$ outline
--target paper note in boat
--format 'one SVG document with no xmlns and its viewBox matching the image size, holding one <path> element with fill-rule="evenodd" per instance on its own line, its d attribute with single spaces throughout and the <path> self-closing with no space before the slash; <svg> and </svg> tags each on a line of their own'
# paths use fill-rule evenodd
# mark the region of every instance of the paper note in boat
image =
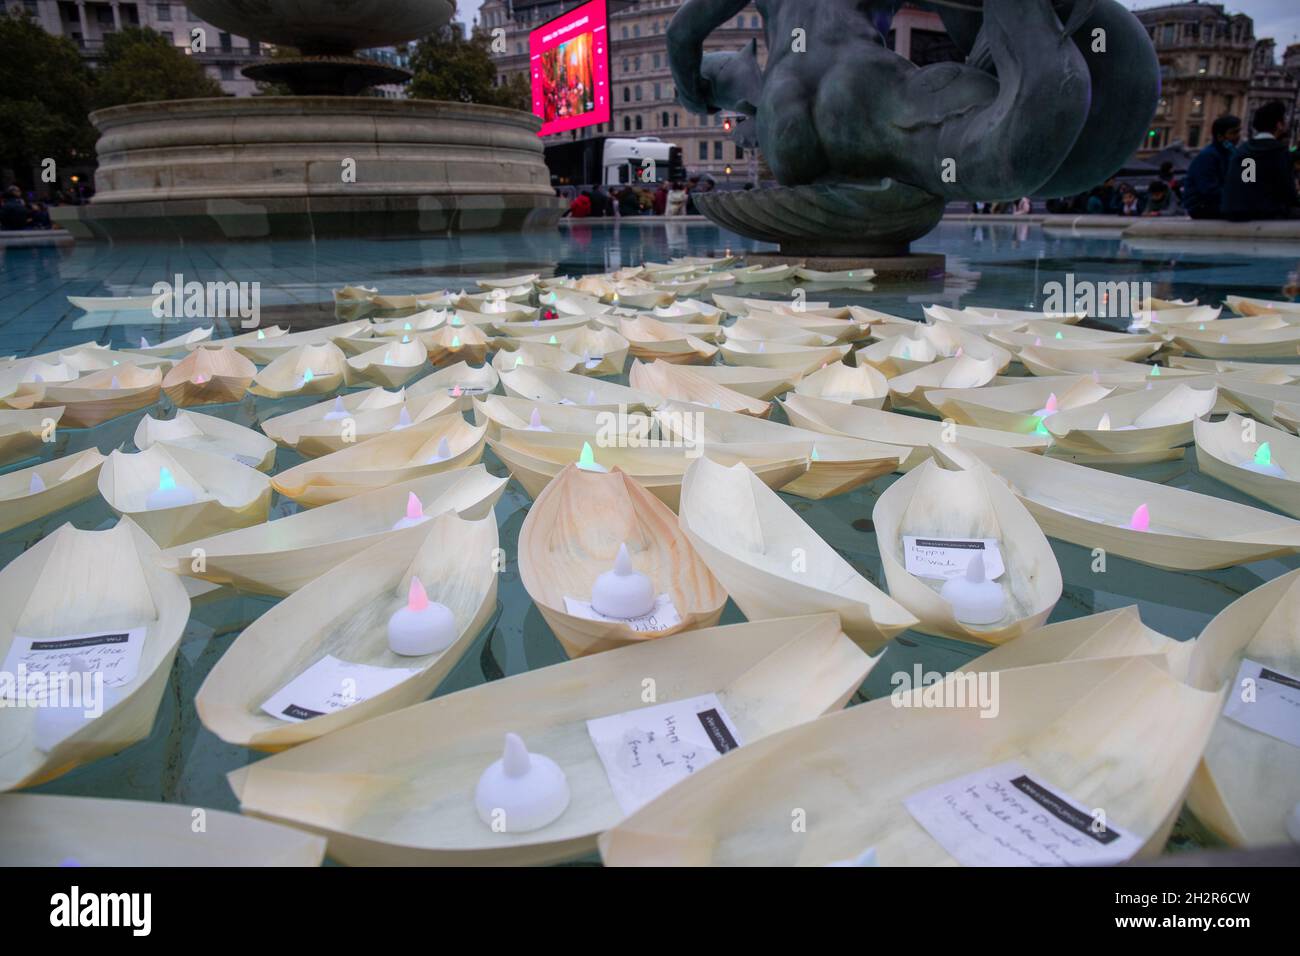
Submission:
<svg viewBox="0 0 1300 956">
<path fill-rule="evenodd" d="M 904 535 L 905 566 L 908 573 L 924 578 L 945 579 L 964 574 L 975 551 L 983 551 L 985 560 L 985 574 L 988 580 L 995 580 L 1003 574 L 1005 569 L 997 539 L 930 538 Z"/>
<path fill-rule="evenodd" d="M 469 396 L 475 396 L 488 393 L 490 389 L 483 386 L 458 386 L 454 385 L 447 388 L 447 394 L 452 397 Z"/>
<path fill-rule="evenodd" d="M 604 355 L 598 356 L 591 356 L 589 355 L 585 362 L 585 368 L 589 369 L 593 369 L 599 366 L 604 359 Z"/>
<path fill-rule="evenodd" d="M 247 455 L 241 454 L 235 454 L 230 456 L 232 460 L 252 468 L 257 468 L 261 465 L 262 459 Z"/>
<path fill-rule="evenodd" d="M 61 637 L 34 639 L 15 635 L 0 671 L 15 675 L 21 666 L 27 673 L 64 674 L 79 669 L 73 666 L 74 658 L 82 657 L 90 673 L 102 672 L 105 687 L 115 687 L 127 685 L 137 676 L 147 628 L 140 627 L 126 631 L 95 632 Z"/>
<path fill-rule="evenodd" d="M 601 614 L 593 609 L 590 601 L 584 601 L 568 596 L 564 598 L 566 612 L 571 615 L 591 620 L 624 624 L 637 632 L 655 632 L 678 626 L 681 622 L 680 615 L 668 594 L 660 594 L 651 612 L 640 617 L 624 619 L 611 617 Z"/>
<path fill-rule="evenodd" d="M 1249 659 L 1243 659 L 1224 709 L 1226 716 L 1254 730 L 1266 734 L 1300 748 L 1300 678 L 1267 667 Z"/>
<path fill-rule="evenodd" d="M 605 769 L 610 785 L 624 813 L 629 815 L 673 785 L 741 744 L 741 738 L 715 693 L 653 706 L 587 721 L 588 731 Z"/>
<path fill-rule="evenodd" d="M 418 673 L 419 669 L 393 668 L 346 662 L 327 654 L 290 681 L 262 705 L 262 710 L 281 720 L 299 722 L 340 710 L 386 691 Z"/>
<path fill-rule="evenodd" d="M 1011 762 L 990 767 L 915 794 L 904 801 L 908 811 L 960 864 L 968 866 L 1047 866 L 1111 864 L 1127 860 L 1142 847 L 1142 840 L 1118 828 L 1046 781 L 1027 772 L 1021 765 Z"/>
</svg>

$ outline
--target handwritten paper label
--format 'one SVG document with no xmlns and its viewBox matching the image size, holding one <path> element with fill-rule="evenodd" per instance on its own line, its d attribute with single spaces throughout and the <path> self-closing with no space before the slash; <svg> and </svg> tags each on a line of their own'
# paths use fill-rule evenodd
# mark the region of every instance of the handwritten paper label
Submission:
<svg viewBox="0 0 1300 956">
<path fill-rule="evenodd" d="M 639 632 L 655 632 L 678 626 L 681 622 L 681 617 L 671 600 L 669 594 L 660 594 L 651 612 L 640 617 L 626 619 L 614 618 L 601 614 L 593 609 L 590 602 L 566 596 L 565 603 L 566 613 L 591 620 L 615 623 L 622 623 Z"/>
<path fill-rule="evenodd" d="M 984 769 L 915 794 L 905 801 L 906 808 L 937 842 L 963 866 L 1048 866 L 1113 864 L 1129 859 L 1141 846 L 1143 842 L 1115 825 L 1013 762 Z"/>
<path fill-rule="evenodd" d="M 262 705 L 262 710 L 279 719 L 291 722 L 299 722 L 341 710 L 388 690 L 418 673 L 420 669 L 393 668 L 346 662 L 327 654 L 290 681 Z"/>
<path fill-rule="evenodd" d="M 980 552 L 984 553 L 986 579 L 994 580 L 1005 572 L 998 539 L 977 539 L 931 538 L 904 535 L 905 570 L 914 575 L 925 578 L 946 579 L 964 574 L 974 553 Z"/>
<path fill-rule="evenodd" d="M 741 745 L 741 738 L 715 693 L 653 706 L 587 721 L 588 731 L 601 760 L 616 798 L 624 814 L 630 814 L 674 784 Z"/>
<path fill-rule="evenodd" d="M 462 385 L 459 386 L 461 390 L 460 394 L 466 396 L 475 396 L 485 394 L 490 390 L 487 387 Z M 452 386 L 447 389 L 447 394 L 452 397 L 459 397 L 454 394 L 456 386 Z"/>
<path fill-rule="evenodd" d="M 102 672 L 104 687 L 119 687 L 129 684 L 137 675 L 146 633 L 145 626 L 132 629 L 88 633 L 52 638 L 34 639 L 15 635 L 0 670 L 15 675 L 21 666 L 29 673 L 64 674 L 73 672 L 73 658 L 81 658 L 92 672 Z"/>
<path fill-rule="evenodd" d="M 1274 737 L 1296 747 L 1300 747 L 1300 678 L 1267 667 L 1249 659 L 1243 659 L 1224 709 L 1225 716 L 1252 729 Z"/>
<path fill-rule="evenodd" d="M 604 359 L 604 355 L 594 356 L 590 354 L 585 362 L 585 368 L 589 370 L 593 369 L 599 366 Z"/>
</svg>

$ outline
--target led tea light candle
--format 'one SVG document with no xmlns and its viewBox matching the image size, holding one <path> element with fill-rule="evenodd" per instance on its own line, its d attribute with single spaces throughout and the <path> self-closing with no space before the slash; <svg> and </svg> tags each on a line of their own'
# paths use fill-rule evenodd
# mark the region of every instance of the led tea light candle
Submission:
<svg viewBox="0 0 1300 956">
<path fill-rule="evenodd" d="M 1149 508 L 1147 504 L 1143 503 L 1136 508 L 1131 518 L 1130 529 L 1141 532 L 1149 532 L 1150 528 L 1150 521 Z"/>
<path fill-rule="evenodd" d="M 399 417 L 397 423 L 392 427 L 391 431 L 403 430 L 413 425 L 407 408 L 404 404 L 399 411 Z"/>
<path fill-rule="evenodd" d="M 425 589 L 418 577 L 413 575 L 410 584 L 407 603 L 391 615 L 387 628 L 389 646 L 393 653 L 402 656 L 423 656 L 439 652 L 451 646 L 457 636 L 454 614 L 445 605 L 429 600 Z"/>
<path fill-rule="evenodd" d="M 194 383 L 199 385 L 208 383 L 208 376 L 201 373 L 196 375 L 194 379 Z"/>
<path fill-rule="evenodd" d="M 349 413 L 345 406 L 341 396 L 337 396 L 330 411 L 325 414 L 324 419 L 326 421 L 340 420 L 348 417 Z"/>
<path fill-rule="evenodd" d="M 1282 478 L 1286 477 L 1284 470 L 1272 461 L 1271 446 L 1269 442 L 1263 442 L 1258 447 L 1252 461 L 1243 463 L 1242 467 L 1257 473 L 1274 477 Z"/>
<path fill-rule="evenodd" d="M 557 345 L 558 341 L 557 337 L 553 334 L 548 338 L 548 345 Z"/>
<path fill-rule="evenodd" d="M 450 348 L 454 350 L 461 348 L 461 341 L 458 335 L 454 335 L 451 344 Z"/>
<path fill-rule="evenodd" d="M 41 476 L 37 473 L 33 473 L 29 483 L 29 494 L 36 494 L 46 491 L 46 486 Z"/>
<path fill-rule="evenodd" d="M 1150 373 L 1151 377 L 1159 377 L 1161 374 L 1159 366 L 1153 365 Z"/>
<path fill-rule="evenodd" d="M 1059 409 L 1058 398 L 1054 392 L 1049 394 L 1048 398 L 1043 408 L 1033 413 L 1041 420 L 1057 413 Z"/>
<path fill-rule="evenodd" d="M 584 441 L 577 464 L 578 468 L 583 470 L 600 473 L 607 473 L 608 469 L 598 464 L 595 459 L 593 451 L 589 442 Z"/>
<path fill-rule="evenodd" d="M 454 327 L 462 327 L 464 324 L 464 322 L 459 315 L 455 315 L 452 319 L 450 324 Z"/>
<path fill-rule="evenodd" d="M 765 342 L 760 342 L 757 350 L 760 354 L 765 352 Z"/>
<path fill-rule="evenodd" d="M 299 388 L 303 388 L 314 379 L 314 372 L 308 367 L 303 373 L 299 384 Z"/>
<path fill-rule="evenodd" d="M 445 437 L 440 439 L 436 449 L 435 454 L 427 463 L 430 464 L 446 461 L 452 456 L 448 441 Z"/>
<path fill-rule="evenodd" d="M 1034 343 L 1035 347 L 1042 347 L 1043 343 L 1041 337 L 1036 337 Z"/>
<path fill-rule="evenodd" d="M 597 613 L 621 620 L 643 617 L 653 611 L 656 601 L 656 595 L 653 583 L 650 578 L 634 569 L 625 543 L 620 545 L 612 570 L 605 572 L 599 576 L 593 586 L 591 606 Z"/>
<path fill-rule="evenodd" d="M 412 330 L 412 324 L 409 322 L 405 322 L 403 326 L 403 331 L 408 332 Z M 403 342 L 407 341 L 407 336 L 403 336 Z"/>
<path fill-rule="evenodd" d="M 148 349 L 151 347 L 148 342 L 146 337 L 141 336 L 140 341 L 140 349 Z"/>
<path fill-rule="evenodd" d="M 1063 332 L 1057 331 L 1054 337 L 1056 340 L 1064 340 Z"/>
<path fill-rule="evenodd" d="M 430 520 L 424 513 L 422 503 L 414 492 L 408 494 L 406 513 L 404 517 L 400 519 L 392 526 L 392 530 L 397 531 L 416 526 Z"/>
<path fill-rule="evenodd" d="M 545 827 L 563 814 L 570 801 L 570 791 L 564 771 L 551 759 L 539 754 L 530 754 L 519 735 L 506 733 L 503 757 L 490 765 L 480 777 L 475 793 L 476 811 L 485 824 L 508 833 L 528 832 Z"/>
<path fill-rule="evenodd" d="M 464 393 L 462 387 L 458 384 L 452 387 L 451 394 L 452 397 L 460 398 Z"/>
<path fill-rule="evenodd" d="M 266 338 L 265 331 L 259 328 L 257 335 L 257 340 L 263 340 Z"/>
<path fill-rule="evenodd" d="M 1006 599 L 1001 586 L 987 580 L 983 552 L 977 552 L 972 557 L 963 575 L 949 579 L 940 591 L 941 597 L 952 605 L 954 616 L 961 623 L 980 625 L 995 624 L 1006 616 Z"/>
<path fill-rule="evenodd" d="M 118 376 L 115 375 L 111 377 L 110 388 L 115 390 L 120 388 L 120 382 Z M 116 361 L 114 364 L 117 365 Z"/>
<path fill-rule="evenodd" d="M 544 426 L 541 421 L 540 412 L 538 408 L 534 407 L 531 412 L 529 424 L 527 430 L 547 432 L 553 431 L 548 427 Z"/>
<path fill-rule="evenodd" d="M 190 490 L 184 487 L 178 486 L 172 474 L 167 467 L 160 468 L 158 488 L 148 494 L 146 501 L 146 508 L 151 511 L 184 506 L 195 503 L 195 494 Z"/>
<path fill-rule="evenodd" d="M 1108 431 L 1112 429 L 1111 420 L 1108 413 L 1104 413 L 1099 422 L 1096 430 Z"/>
</svg>

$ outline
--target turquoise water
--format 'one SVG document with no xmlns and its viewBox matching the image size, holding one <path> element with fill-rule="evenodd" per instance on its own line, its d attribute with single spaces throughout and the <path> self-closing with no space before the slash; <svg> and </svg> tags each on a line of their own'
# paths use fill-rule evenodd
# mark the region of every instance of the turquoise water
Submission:
<svg viewBox="0 0 1300 956">
<path fill-rule="evenodd" d="M 759 246 L 703 224 L 659 224 L 653 227 L 578 225 L 554 235 L 406 241 L 338 241 L 215 246 L 96 246 L 6 251 L 0 261 L 0 356 L 34 354 L 89 341 L 134 346 L 142 335 L 155 342 L 206 322 L 183 320 L 166 325 L 151 317 L 84 314 L 67 303 L 65 296 L 147 294 L 157 280 L 260 282 L 264 323 L 302 328 L 334 322 L 331 290 L 349 282 L 377 286 L 384 292 L 424 292 L 472 285 L 472 277 L 549 270 L 574 276 L 687 254 L 743 253 Z M 1073 272 L 1078 280 L 1151 282 L 1154 295 L 1218 304 L 1227 293 L 1280 298 L 1300 254 L 1277 248 L 1133 248 L 1116 239 L 1049 236 L 1036 226 L 976 225 L 946 224 L 915 248 L 948 254 L 948 275 L 943 281 L 882 287 L 875 291 L 813 290 L 810 298 L 865 305 L 918 320 L 927 303 L 1028 308 L 1040 306 L 1042 285 Z M 194 607 L 152 735 L 133 747 L 36 788 L 37 792 L 157 800 L 236 810 L 224 774 L 261 756 L 223 743 L 199 724 L 192 699 L 214 663 L 246 625 L 274 604 L 274 599 L 242 596 L 224 589 Z M 1269 561 L 1216 572 L 1176 574 L 1110 557 L 1106 574 L 1092 574 L 1089 551 L 1052 541 L 1067 586 L 1051 618 L 1055 622 L 1137 603 L 1147 624 L 1178 639 L 1193 638 L 1216 612 L 1260 583 L 1300 566 L 1300 560 Z M 564 653 L 525 594 L 513 562 L 502 578 L 496 615 L 436 693 L 443 694 L 564 660 Z M 864 575 L 884 587 L 871 516 L 876 499 L 893 477 L 821 503 L 785 498 L 805 520 Z M 929 670 L 950 670 L 982 652 L 979 647 L 909 632 L 894 641 L 859 697 L 887 694 L 889 674 L 919 663 Z M 109 527 L 117 520 L 102 500 L 96 499 L 0 536 L 0 566 L 66 520 L 86 529 Z M 171 416 L 166 398 L 159 405 L 87 430 L 63 430 L 47 457 L 60 457 L 94 445 L 105 452 L 129 444 L 142 415 Z M 1184 462 L 1131 470 L 1130 474 L 1266 508 L 1196 471 L 1190 451 Z M 272 401 L 249 396 L 242 403 L 197 409 L 250 426 L 316 399 Z M 496 508 L 503 547 L 512 556 L 529 499 L 513 482 Z M 1191 821 L 1183 821 L 1173 846 L 1203 842 Z M 751 287 L 743 293 L 787 298 L 788 287 Z M 283 470 L 301 459 L 280 449 L 276 469 Z M 272 518 L 295 510 L 292 502 L 276 499 Z M 499 476 L 506 471 L 489 451 L 484 461 Z M 723 623 L 744 620 L 729 603 Z M 219 321 L 216 336 L 233 334 Z"/>
</svg>

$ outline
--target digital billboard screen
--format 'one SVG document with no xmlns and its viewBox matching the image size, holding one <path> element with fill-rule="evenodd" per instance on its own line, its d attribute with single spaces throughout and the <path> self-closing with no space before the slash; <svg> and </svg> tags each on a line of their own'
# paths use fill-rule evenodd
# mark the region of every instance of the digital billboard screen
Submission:
<svg viewBox="0 0 1300 956">
<path fill-rule="evenodd" d="M 592 0 L 530 32 L 530 73 L 534 113 L 542 119 L 540 136 L 610 122 L 612 111 L 608 82 L 609 58 L 607 39 L 607 9 L 605 0 Z"/>
</svg>

